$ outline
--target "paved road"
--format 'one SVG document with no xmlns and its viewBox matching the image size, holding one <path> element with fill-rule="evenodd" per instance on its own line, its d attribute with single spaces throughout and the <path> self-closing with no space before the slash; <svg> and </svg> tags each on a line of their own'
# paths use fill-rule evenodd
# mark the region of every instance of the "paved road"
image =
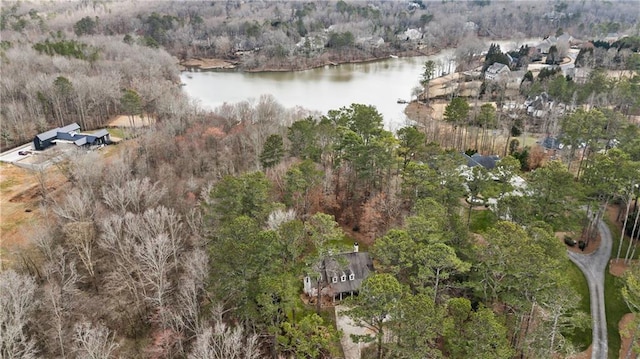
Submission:
<svg viewBox="0 0 640 359">
<path fill-rule="evenodd" d="M 17 154 L 20 151 L 34 151 L 32 144 L 29 143 L 12 149 L 2 153 L 0 153 L 0 162 L 16 163 L 30 155 L 25 156 Z"/>
<path fill-rule="evenodd" d="M 608 354 L 607 326 L 605 309 L 604 288 L 604 274 L 611 255 L 612 245 L 612 240 L 610 231 L 606 224 L 601 220 L 598 224 L 598 228 L 601 238 L 601 242 L 599 248 L 595 251 L 589 254 L 585 254 L 573 252 L 568 252 L 570 260 L 576 264 L 584 274 L 588 283 L 590 297 L 593 332 L 592 335 L 592 359 L 606 359 Z"/>
</svg>

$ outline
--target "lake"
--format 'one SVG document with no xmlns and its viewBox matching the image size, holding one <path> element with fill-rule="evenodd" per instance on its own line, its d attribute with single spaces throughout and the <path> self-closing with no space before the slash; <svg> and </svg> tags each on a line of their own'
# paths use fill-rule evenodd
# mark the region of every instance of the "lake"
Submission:
<svg viewBox="0 0 640 359">
<path fill-rule="evenodd" d="M 251 73 L 236 71 L 206 71 L 182 72 L 181 77 L 184 91 L 192 98 L 197 99 L 203 107 L 212 109 L 225 103 L 235 103 L 251 99 L 257 99 L 264 94 L 271 94 L 281 104 L 288 108 L 299 106 L 326 114 L 327 110 L 335 109 L 355 103 L 374 105 L 383 116 L 386 129 L 393 131 L 406 125 L 407 121 L 404 111 L 406 105 L 397 103 L 397 99 L 412 100 L 412 88 L 419 86 L 419 81 L 425 61 L 433 59 L 439 66 L 435 75 L 455 70 L 454 49 L 446 49 L 433 56 L 425 56 L 401 58 L 392 58 L 364 63 L 344 64 L 294 72 L 271 72 Z M 524 42 L 506 41 L 498 41 L 504 51 Z"/>
</svg>

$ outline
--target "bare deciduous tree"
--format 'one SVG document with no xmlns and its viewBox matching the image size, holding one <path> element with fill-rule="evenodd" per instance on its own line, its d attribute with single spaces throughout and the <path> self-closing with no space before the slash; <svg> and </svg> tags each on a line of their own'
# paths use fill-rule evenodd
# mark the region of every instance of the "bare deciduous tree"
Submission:
<svg viewBox="0 0 640 359">
<path fill-rule="evenodd" d="M 246 337 L 240 327 L 230 328 L 221 322 L 217 322 L 213 327 L 208 327 L 198 334 L 196 341 L 191 352 L 188 357 L 190 359 L 257 359 L 259 356 L 258 343 L 258 339 L 257 335 L 250 335 Z"/>
<path fill-rule="evenodd" d="M 95 265 L 94 250 L 96 234 L 94 223 L 89 221 L 84 222 L 72 222 L 65 225 L 64 230 L 67 238 L 67 242 L 70 243 L 76 254 L 77 254 L 92 280 L 95 278 Z"/>
<path fill-rule="evenodd" d="M 184 251 L 184 233 L 181 229 L 182 225 L 174 211 L 163 207 L 157 207 L 140 214 L 127 213 L 123 216 L 113 215 L 103 220 L 101 224 L 102 234 L 99 241 L 100 248 L 111 254 L 112 268 L 108 275 L 108 286 L 116 293 L 127 293 L 126 297 L 131 301 L 127 309 L 140 310 L 154 309 L 164 327 L 168 325 L 171 318 L 167 314 L 171 310 L 168 296 L 175 287 L 175 277 L 174 272 L 180 262 L 180 257 Z M 203 282 L 204 278 L 198 281 Z"/>
<path fill-rule="evenodd" d="M 166 322 L 165 314 L 166 308 L 166 296 L 171 288 L 171 283 L 168 277 L 169 272 L 175 267 L 176 263 L 171 260 L 173 251 L 171 240 L 167 234 L 163 233 L 155 236 L 149 236 L 144 239 L 133 247 L 135 259 L 138 263 L 140 279 L 142 283 L 150 289 L 147 294 L 145 299 L 160 311 L 160 317 L 163 324 Z"/>
<path fill-rule="evenodd" d="M 189 342 L 197 333 L 201 333 L 203 329 L 203 322 L 201 314 L 201 298 L 205 290 L 205 282 L 208 276 L 208 258 L 206 252 L 200 249 L 196 249 L 186 255 L 191 259 L 186 264 L 183 275 L 178 284 L 175 302 L 172 311 L 171 325 L 173 330 L 181 334 L 180 337 Z"/>
<path fill-rule="evenodd" d="M 133 254 L 136 238 L 130 234 L 128 228 L 133 225 L 135 218 L 134 214 L 128 213 L 123 216 L 113 215 L 103 219 L 100 224 L 102 234 L 98 241 L 100 248 L 110 255 L 111 269 L 105 276 L 107 289 L 112 296 L 120 299 L 113 302 L 114 306 L 111 311 L 116 317 L 126 320 L 143 310 L 144 306 L 145 289 L 138 280 L 137 275 L 140 269 L 138 264 Z"/>
<path fill-rule="evenodd" d="M 0 357 L 10 359 L 22 359 L 37 358 L 37 350 L 35 341 L 27 336 L 27 327 L 30 321 L 31 312 L 34 310 L 38 303 L 34 295 L 37 287 L 35 281 L 30 277 L 16 273 L 12 270 L 7 270 L 0 273 Z"/>
<path fill-rule="evenodd" d="M 75 351 L 80 358 L 99 359 L 105 359 L 115 357 L 115 353 L 119 345 L 115 342 L 113 333 L 111 333 L 109 329 L 104 326 L 99 324 L 95 326 L 87 322 L 81 322 L 83 323 L 76 324 L 74 333 Z"/>
<path fill-rule="evenodd" d="M 157 183 L 153 183 L 147 178 L 141 179 L 132 179 L 120 184 L 115 183 L 108 186 L 104 187 L 102 191 L 104 203 L 110 208 L 118 213 L 122 214 L 128 212 L 139 213 L 143 212 L 147 209 L 156 206 L 163 197 L 166 192 L 165 188 Z"/>
<path fill-rule="evenodd" d="M 267 227 L 271 230 L 275 230 L 279 228 L 281 224 L 294 220 L 296 217 L 296 211 L 292 209 L 286 210 L 281 209 L 277 209 L 270 214 L 267 221 Z"/>
<path fill-rule="evenodd" d="M 82 190 L 75 188 L 67 193 L 62 202 L 54 202 L 53 211 L 59 217 L 67 221 L 82 222 L 92 221 L 95 215 L 95 200 L 92 193 L 88 190 Z"/>
</svg>

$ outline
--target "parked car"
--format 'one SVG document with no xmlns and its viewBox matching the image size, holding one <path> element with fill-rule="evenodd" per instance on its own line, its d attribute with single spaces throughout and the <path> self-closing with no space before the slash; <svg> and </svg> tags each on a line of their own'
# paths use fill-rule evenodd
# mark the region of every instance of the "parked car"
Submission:
<svg viewBox="0 0 640 359">
<path fill-rule="evenodd" d="M 566 244 L 572 247 L 576 245 L 578 243 L 575 240 L 568 236 L 565 236 L 564 239 L 565 244 Z"/>
</svg>

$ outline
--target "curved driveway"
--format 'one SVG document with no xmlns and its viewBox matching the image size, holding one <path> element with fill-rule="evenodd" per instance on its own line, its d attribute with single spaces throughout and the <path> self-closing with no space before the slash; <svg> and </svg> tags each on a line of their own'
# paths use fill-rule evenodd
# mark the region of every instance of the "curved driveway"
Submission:
<svg viewBox="0 0 640 359">
<path fill-rule="evenodd" d="M 589 254 L 585 254 L 568 251 L 570 260 L 578 266 L 585 276 L 589 287 L 593 331 L 592 338 L 592 359 L 606 359 L 608 354 L 607 326 L 605 309 L 604 288 L 604 274 L 611 255 L 612 245 L 612 240 L 610 230 L 601 219 L 598 223 L 598 228 L 601 238 L 600 246 L 593 252 Z"/>
</svg>

